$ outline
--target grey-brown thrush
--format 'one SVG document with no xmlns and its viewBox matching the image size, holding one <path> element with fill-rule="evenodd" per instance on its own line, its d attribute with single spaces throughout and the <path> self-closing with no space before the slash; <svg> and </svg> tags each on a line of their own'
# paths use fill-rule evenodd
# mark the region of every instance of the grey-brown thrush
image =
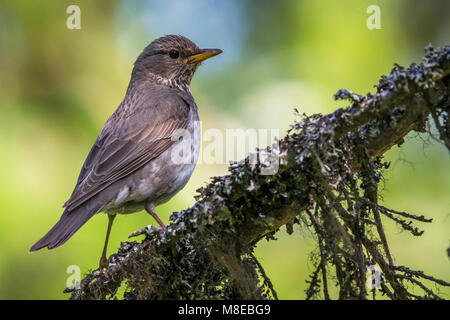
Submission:
<svg viewBox="0 0 450 320">
<path fill-rule="evenodd" d="M 31 247 L 30 251 L 35 251 L 45 247 L 52 249 L 62 245 L 84 224 L 97 213 L 104 212 L 108 214 L 109 220 L 104 248 L 100 261 L 100 268 L 107 267 L 106 253 L 109 235 L 114 218 L 117 213 L 124 214 L 136 212 L 144 209 L 153 216 L 160 225 L 165 226 L 155 212 L 155 206 L 166 202 L 185 186 L 191 175 L 196 163 L 201 143 L 198 110 L 190 89 L 190 83 L 195 71 L 201 62 L 222 52 L 218 49 L 200 49 L 191 41 L 183 36 L 168 35 L 152 41 L 143 51 L 135 62 L 130 81 L 124 100 L 104 125 L 82 168 L 75 188 L 70 198 L 64 205 L 65 209 L 60 219 L 46 235 Z M 181 143 L 187 144 L 190 149 L 188 161 L 174 161 L 179 151 Z"/>
</svg>

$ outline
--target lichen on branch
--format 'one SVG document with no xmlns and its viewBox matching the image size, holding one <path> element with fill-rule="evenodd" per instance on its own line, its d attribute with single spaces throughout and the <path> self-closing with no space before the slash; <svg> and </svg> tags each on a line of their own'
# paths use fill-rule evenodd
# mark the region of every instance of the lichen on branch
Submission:
<svg viewBox="0 0 450 320">
<path fill-rule="evenodd" d="M 107 299 L 120 298 L 129 299 L 277 299 L 276 285 L 271 282 L 252 252 L 260 239 L 274 239 L 273 235 L 284 225 L 290 234 L 294 223 L 311 229 L 317 242 L 317 249 L 313 260 L 315 269 L 310 278 L 305 298 L 369 299 L 377 290 L 393 299 L 437 299 L 441 297 L 429 287 L 429 282 L 442 286 L 450 286 L 447 282 L 395 263 L 390 251 L 381 216 L 389 219 L 414 236 L 420 236 L 423 232 L 412 223 L 432 223 L 425 217 L 384 207 L 379 202 L 378 186 L 384 171 L 390 164 L 382 160 L 382 154 L 395 145 L 401 145 L 405 136 L 412 131 L 424 132 L 432 122 L 436 125 L 440 137 L 434 137 L 450 148 L 450 127 L 448 123 L 450 70 L 450 47 L 436 49 L 427 45 L 424 60 L 407 68 L 396 65 L 389 75 L 382 76 L 374 94 L 360 95 L 347 90 L 339 90 L 334 98 L 350 100 L 351 105 L 326 115 L 302 116 L 293 124 L 286 137 L 278 141 L 279 170 L 274 175 L 262 175 L 263 162 L 253 163 L 251 159 L 258 159 L 271 148 L 257 151 L 256 155 L 230 165 L 228 175 L 213 178 L 207 186 L 199 189 L 194 206 L 171 216 L 171 222 L 165 232 L 150 232 L 142 242 L 123 242 L 117 253 L 111 255 L 109 268 L 102 275 L 97 270 L 86 275 L 78 289 L 67 289 L 73 299 Z M 367 285 L 367 272 L 373 265 L 380 269 L 378 285 L 372 290 Z M 339 287 L 339 296 L 331 297 L 328 287 L 332 279 Z M 412 293 L 410 284 L 421 289 L 422 294 Z"/>
</svg>

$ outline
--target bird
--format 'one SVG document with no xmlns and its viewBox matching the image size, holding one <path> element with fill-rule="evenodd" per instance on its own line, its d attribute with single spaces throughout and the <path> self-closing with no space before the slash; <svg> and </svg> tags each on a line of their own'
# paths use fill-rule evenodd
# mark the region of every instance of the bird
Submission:
<svg viewBox="0 0 450 320">
<path fill-rule="evenodd" d="M 156 213 L 155 207 L 168 201 L 185 186 L 191 176 L 197 162 L 201 143 L 198 108 L 190 90 L 191 81 L 196 70 L 203 61 L 223 52 L 219 49 L 201 49 L 193 42 L 184 36 L 171 34 L 160 37 L 148 44 L 135 61 L 130 80 L 124 99 L 103 126 L 83 165 L 74 189 L 69 199 L 63 206 L 64 210 L 58 222 L 38 241 L 30 248 L 31 252 L 44 248 L 53 249 L 62 245 L 67 241 L 94 215 L 103 212 L 108 215 L 108 222 L 105 241 L 99 264 L 100 271 L 108 267 L 107 248 L 113 222 L 117 214 L 129 214 L 144 210 L 152 216 L 160 226 L 154 226 L 158 231 L 167 227 Z M 131 235 L 143 234 L 144 227 Z"/>
</svg>

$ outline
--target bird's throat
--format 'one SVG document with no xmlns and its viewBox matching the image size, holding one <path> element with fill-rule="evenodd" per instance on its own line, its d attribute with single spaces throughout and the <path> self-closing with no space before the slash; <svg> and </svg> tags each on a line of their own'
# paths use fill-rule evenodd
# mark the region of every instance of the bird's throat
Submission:
<svg viewBox="0 0 450 320">
<path fill-rule="evenodd" d="M 146 74 L 146 80 L 148 80 L 158 84 L 165 87 L 168 87 L 180 90 L 184 92 L 190 92 L 190 81 L 186 81 L 185 79 L 175 78 L 174 79 L 163 77 L 163 76 L 151 73 Z"/>
</svg>

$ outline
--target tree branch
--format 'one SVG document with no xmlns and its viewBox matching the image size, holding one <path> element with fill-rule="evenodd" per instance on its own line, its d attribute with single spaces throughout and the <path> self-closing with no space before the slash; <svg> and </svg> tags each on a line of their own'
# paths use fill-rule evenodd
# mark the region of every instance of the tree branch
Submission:
<svg viewBox="0 0 450 320">
<path fill-rule="evenodd" d="M 339 299 L 367 299 L 365 270 L 368 266 L 375 263 L 381 268 L 383 281 L 377 288 L 393 299 L 413 299 L 419 297 L 409 292 L 402 280 L 406 279 L 416 284 L 420 280 L 410 278 L 420 272 L 393 266 L 379 213 L 392 217 L 400 211 L 392 211 L 379 205 L 377 188 L 382 172 L 389 165 L 381 162 L 380 156 L 394 145 L 401 145 L 405 136 L 413 130 L 423 132 L 430 113 L 439 130 L 441 140 L 448 144 L 448 128 L 450 57 L 450 46 L 435 50 L 429 45 L 422 63 L 412 65 L 406 69 L 396 65 L 390 74 L 381 78 L 375 94 L 359 95 L 347 90 L 339 90 L 334 98 L 350 100 L 352 104 L 327 115 L 312 115 L 295 122 L 285 138 L 274 145 L 230 166 L 228 175 L 213 178 L 210 184 L 198 190 L 197 203 L 191 208 L 173 214 L 166 233 L 150 231 L 142 242 L 123 242 L 117 253 L 110 256 L 110 267 L 101 275 L 97 270 L 85 276 L 79 289 L 68 289 L 72 299 L 99 299 L 116 298 L 119 286 L 125 287 L 124 299 L 252 299 L 277 298 L 272 285 L 252 253 L 254 246 L 263 238 L 270 239 L 284 224 L 291 230 L 293 223 L 305 223 L 317 234 L 320 255 L 307 298 L 319 297 L 321 288 L 315 288 L 322 277 L 324 295 L 328 300 L 327 278 L 335 268 L 340 288 Z M 261 174 L 268 163 L 262 159 L 275 156 L 280 165 L 277 172 L 271 176 Z M 421 283 L 425 297 L 438 297 Z M 408 228 L 410 224 L 396 218 L 401 226 Z M 402 212 L 401 216 L 413 219 L 414 215 Z M 315 205 L 317 209 L 315 214 L 308 213 Z M 419 222 L 430 222 L 422 217 Z"/>
</svg>

